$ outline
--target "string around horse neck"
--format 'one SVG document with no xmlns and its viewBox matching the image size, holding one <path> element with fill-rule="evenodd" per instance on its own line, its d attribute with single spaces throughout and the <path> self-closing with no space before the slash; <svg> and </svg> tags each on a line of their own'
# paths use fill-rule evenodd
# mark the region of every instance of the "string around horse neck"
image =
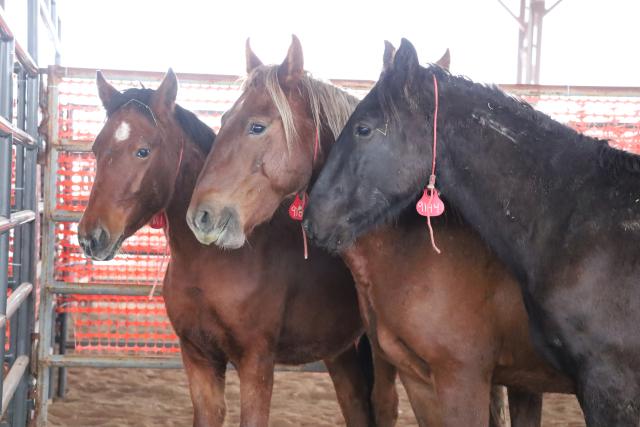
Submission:
<svg viewBox="0 0 640 427">
<path fill-rule="evenodd" d="M 436 173 L 436 164 L 437 142 L 437 120 L 439 104 L 438 103 L 438 85 L 436 76 L 433 74 L 435 106 L 434 110 L 433 133 L 432 167 L 427 188 L 429 189 L 430 195 L 430 205 L 432 202 L 434 194 L 437 190 L 435 189 Z M 435 242 L 433 227 L 432 226 L 430 216 L 427 216 L 428 227 L 432 246 L 437 253 L 441 253 Z"/>
<path fill-rule="evenodd" d="M 319 127 L 316 127 L 315 138 L 314 142 L 312 164 L 311 169 L 313 174 L 313 168 L 316 162 L 318 154 L 319 146 Z M 303 238 L 304 252 L 304 259 L 307 260 L 308 258 L 308 245 L 306 233 L 301 222 L 301 229 Z M 303 206 L 307 207 L 306 206 L 308 195 L 305 189 L 303 193 Z"/>
<path fill-rule="evenodd" d="M 170 257 L 169 248 L 170 247 L 169 240 L 170 242 L 169 229 L 170 225 L 165 211 L 163 214 L 165 217 L 164 225 L 163 229 L 163 233 L 165 237 L 165 249 L 160 262 L 152 287 L 148 296 L 148 299 L 150 300 L 154 297 L 155 290 L 160 280 L 160 275 L 164 269 L 165 265 Z M 181 144 L 181 148 L 179 154 L 175 177 L 174 182 L 174 187 L 173 192 L 175 195 L 177 183 L 180 171 L 183 158 L 184 148 L 185 143 L 183 137 Z"/>
</svg>

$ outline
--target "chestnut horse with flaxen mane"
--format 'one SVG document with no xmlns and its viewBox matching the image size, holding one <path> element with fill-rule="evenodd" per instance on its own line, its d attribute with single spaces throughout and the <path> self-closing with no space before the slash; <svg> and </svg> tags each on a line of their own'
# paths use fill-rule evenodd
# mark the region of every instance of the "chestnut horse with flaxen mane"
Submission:
<svg viewBox="0 0 640 427">
<path fill-rule="evenodd" d="M 194 426 L 222 426 L 225 414 L 224 386 L 227 363 L 234 365 L 240 377 L 241 426 L 267 427 L 275 363 L 300 364 L 318 360 L 324 361 L 334 383 L 339 403 L 348 425 L 356 427 L 374 425 L 369 399 L 370 386 L 353 344 L 363 332 L 353 279 L 341 261 L 319 250 L 312 250 L 312 261 L 303 260 L 298 249 L 302 244 L 299 226 L 292 224 L 285 211 L 275 215 L 271 221 L 256 229 L 250 246 L 231 251 L 203 245 L 197 241 L 187 226 L 185 216 L 192 191 L 207 154 L 214 144 L 215 134 L 192 113 L 175 104 L 178 80 L 170 70 L 157 90 L 143 89 L 116 90 L 98 73 L 98 93 L 107 112 L 107 120 L 92 146 L 97 162 L 97 171 L 89 202 L 79 225 L 79 240 L 86 254 L 96 260 L 112 259 L 123 241 L 159 213 L 166 215 L 171 258 L 164 280 L 163 293 L 168 315 L 179 338 L 194 409 Z"/>
</svg>

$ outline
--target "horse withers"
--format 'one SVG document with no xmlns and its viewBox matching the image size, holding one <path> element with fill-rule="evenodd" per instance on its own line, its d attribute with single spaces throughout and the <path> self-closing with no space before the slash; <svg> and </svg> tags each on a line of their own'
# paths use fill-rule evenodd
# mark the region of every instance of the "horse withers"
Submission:
<svg viewBox="0 0 640 427">
<path fill-rule="evenodd" d="M 341 136 L 332 166 L 328 168 L 310 208 L 312 233 L 330 248 L 347 245 L 364 232 L 415 202 L 430 178 L 435 144 L 436 186 L 514 274 L 519 284 L 528 313 L 534 346 L 553 366 L 571 377 L 576 385 L 576 392 L 589 426 L 638 426 L 640 414 L 640 315 L 633 302 L 640 300 L 639 274 L 640 238 L 635 225 L 640 214 L 639 156 L 610 147 L 606 142 L 584 136 L 492 86 L 476 84 L 466 78 L 456 77 L 437 67 L 420 67 L 415 48 L 404 39 L 393 63 L 354 112 Z M 437 102 L 439 106 L 436 144 L 433 121 Z M 386 135 L 366 129 L 387 128 Z M 365 197 L 375 190 L 381 197 Z M 335 197 L 344 192 L 351 198 Z"/>
<path fill-rule="evenodd" d="M 299 40 L 294 37 L 287 56 L 282 64 L 274 66 L 263 65 L 247 43 L 246 53 L 248 77 L 242 94 L 236 103 L 225 115 L 216 144 L 200 176 L 192 197 L 188 220 L 195 234 L 204 242 L 213 242 L 224 247 L 251 242 L 254 230 L 280 210 L 307 198 L 306 190 L 316 179 L 334 142 L 358 101 L 341 89 L 313 78 L 304 71 L 302 50 Z M 400 367 L 401 377 L 409 393 L 414 410 L 421 423 L 439 419 L 437 399 L 421 381 L 427 382 L 430 376 L 428 366 L 411 356 L 414 349 L 433 338 L 432 346 L 441 341 L 433 329 L 424 335 L 423 319 L 430 309 L 429 288 L 429 258 L 423 259 L 422 251 L 404 251 L 408 258 L 397 257 L 385 250 L 380 256 L 390 258 L 380 263 L 380 268 L 410 279 L 415 291 L 408 293 L 400 291 L 393 297 L 393 291 L 398 285 L 390 278 L 391 283 L 373 282 L 361 274 L 362 269 L 352 264 L 352 271 L 356 278 L 361 311 L 373 342 L 376 366 L 374 385 L 374 403 L 388 402 L 387 406 L 378 407 L 378 419 L 388 419 L 396 399 L 392 384 L 397 372 L 388 360 Z M 478 284 L 479 279 L 468 280 L 474 304 L 486 292 L 495 292 L 515 307 L 495 307 L 493 302 L 465 324 L 448 328 L 446 315 L 440 311 L 443 334 L 451 333 L 457 327 L 459 340 L 468 338 L 484 350 L 497 352 L 504 343 L 499 337 L 506 333 L 515 338 L 509 343 L 514 352 L 521 351 L 530 356 L 526 332 L 526 318 L 517 289 L 509 282 L 497 280 L 495 284 Z M 513 407 L 523 409 L 518 413 L 514 412 L 514 419 L 540 422 L 540 400 L 536 393 L 546 387 L 540 386 L 533 395 L 513 395 Z M 485 260 L 491 259 L 477 242 L 464 253 Z M 389 293 L 372 304 L 369 296 L 375 286 L 380 293 L 389 284 Z M 482 263 L 477 261 L 469 270 L 468 276 L 487 273 Z M 389 350 L 387 342 L 401 336 L 400 330 L 407 342 L 395 342 L 397 349 Z M 474 337 L 477 323 L 492 332 Z M 466 357 L 461 346 L 449 360 Z M 460 259 L 450 257 L 447 264 L 448 271 Z M 489 420 L 480 416 L 474 420 L 485 427 Z M 482 413 L 489 413 L 489 401 L 487 397 Z M 528 384 L 540 383 L 540 377 L 531 377 Z M 457 295 L 460 305 L 465 301 L 461 290 Z M 496 269 L 492 278 L 500 278 L 500 270 Z M 540 361 L 532 357 L 530 368 Z M 225 212 L 233 212 L 233 218 L 228 220 Z M 301 244 L 298 255 L 302 258 L 304 248 Z M 403 334 L 408 329 L 413 329 L 414 335 Z M 453 233 L 464 235 L 459 226 Z M 312 246 L 311 261 L 317 252 Z M 525 364 L 525 358 L 518 356 L 521 363 Z M 471 403 L 480 399 L 474 395 Z M 456 279 L 454 274 L 447 284 Z M 465 238 L 472 243 L 474 238 Z M 462 261 L 472 263 L 463 257 Z"/>
<path fill-rule="evenodd" d="M 196 179 L 215 140 L 215 133 L 191 113 L 175 103 L 178 85 L 175 74 L 170 71 L 157 89 L 129 89 L 120 93 L 98 73 L 98 93 L 107 112 L 107 120 L 92 146 L 97 162 L 97 171 L 89 202 L 79 225 L 79 240 L 86 254 L 96 260 L 108 260 L 114 257 L 123 241 L 156 215 L 166 216 L 171 257 L 164 280 L 163 293 L 168 315 L 179 338 L 194 410 L 194 426 L 222 426 L 225 414 L 225 370 L 229 361 L 237 369 L 240 381 L 241 426 L 267 426 L 275 363 L 300 364 L 323 359 L 335 385 L 339 403 L 349 427 L 371 425 L 369 372 L 364 371 L 354 345 L 363 332 L 353 283 L 348 270 L 337 260 L 319 251 L 313 253 L 313 262 L 304 262 L 298 249 L 302 243 L 298 227 L 292 224 L 284 212 L 275 216 L 270 223 L 256 229 L 251 245 L 233 252 L 200 244 L 188 228 L 185 217 Z"/>
</svg>

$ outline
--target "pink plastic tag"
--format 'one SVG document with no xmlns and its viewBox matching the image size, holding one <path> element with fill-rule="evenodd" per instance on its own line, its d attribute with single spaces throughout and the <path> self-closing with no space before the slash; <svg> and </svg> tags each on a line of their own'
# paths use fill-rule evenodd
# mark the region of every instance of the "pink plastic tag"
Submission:
<svg viewBox="0 0 640 427">
<path fill-rule="evenodd" d="M 297 194 L 289 209 L 289 214 L 292 219 L 298 221 L 302 221 L 305 207 L 306 203 L 306 197 L 301 198 Z"/>
<path fill-rule="evenodd" d="M 428 189 L 425 189 L 421 198 L 416 205 L 416 209 L 419 214 L 426 217 L 434 217 L 439 216 L 443 214 L 445 210 L 444 204 L 439 197 L 437 190 L 432 190 L 434 194 L 430 194 Z"/>
<path fill-rule="evenodd" d="M 152 218 L 149 223 L 149 226 L 154 229 L 161 229 L 165 228 L 166 224 L 166 216 L 163 210 L 162 212 L 155 214 Z"/>
</svg>

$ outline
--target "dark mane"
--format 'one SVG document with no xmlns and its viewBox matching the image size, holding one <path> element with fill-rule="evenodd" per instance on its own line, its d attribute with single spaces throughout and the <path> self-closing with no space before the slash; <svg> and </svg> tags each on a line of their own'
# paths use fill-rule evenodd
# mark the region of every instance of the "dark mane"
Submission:
<svg viewBox="0 0 640 427">
<path fill-rule="evenodd" d="M 621 173 L 640 174 L 640 156 L 636 154 L 610 146 L 606 141 L 602 141 L 603 143 L 600 149 L 599 161 L 601 167 L 613 173 L 614 177 L 619 177 Z"/>
<path fill-rule="evenodd" d="M 203 122 L 192 112 L 176 104 L 175 107 L 175 117 L 185 133 L 206 153 L 209 152 L 215 139 L 215 132 Z M 127 104 L 131 106 L 151 120 L 155 121 L 151 111 L 144 106 L 150 106 L 155 90 L 144 88 L 130 88 L 113 96 L 108 106 L 106 106 L 107 117 L 109 117 L 122 107 Z"/>
<path fill-rule="evenodd" d="M 433 97 L 433 87 L 431 75 L 435 75 L 438 81 L 441 99 L 446 99 L 448 93 L 464 94 L 457 99 L 463 99 L 467 108 L 463 109 L 467 114 L 471 108 L 473 119 L 485 123 L 493 118 L 501 122 L 508 123 L 512 129 L 521 129 L 528 133 L 534 128 L 537 136 L 525 138 L 529 142 L 542 143 L 546 138 L 567 140 L 587 150 L 594 149 L 599 153 L 598 162 L 600 167 L 618 177 L 623 172 L 634 174 L 640 174 L 640 156 L 611 146 L 608 141 L 587 136 L 537 110 L 527 102 L 505 92 L 499 86 L 476 83 L 463 76 L 455 76 L 440 67 L 432 65 L 426 68 L 421 68 L 423 89 L 416 93 L 408 94 L 393 87 L 392 77 L 383 74 L 376 87 L 378 100 L 386 119 L 391 122 L 398 119 L 398 104 L 397 93 L 403 93 L 403 98 L 415 98 L 406 100 L 410 108 L 418 103 L 420 96 Z M 519 136 L 514 132 L 513 137 Z"/>
</svg>

